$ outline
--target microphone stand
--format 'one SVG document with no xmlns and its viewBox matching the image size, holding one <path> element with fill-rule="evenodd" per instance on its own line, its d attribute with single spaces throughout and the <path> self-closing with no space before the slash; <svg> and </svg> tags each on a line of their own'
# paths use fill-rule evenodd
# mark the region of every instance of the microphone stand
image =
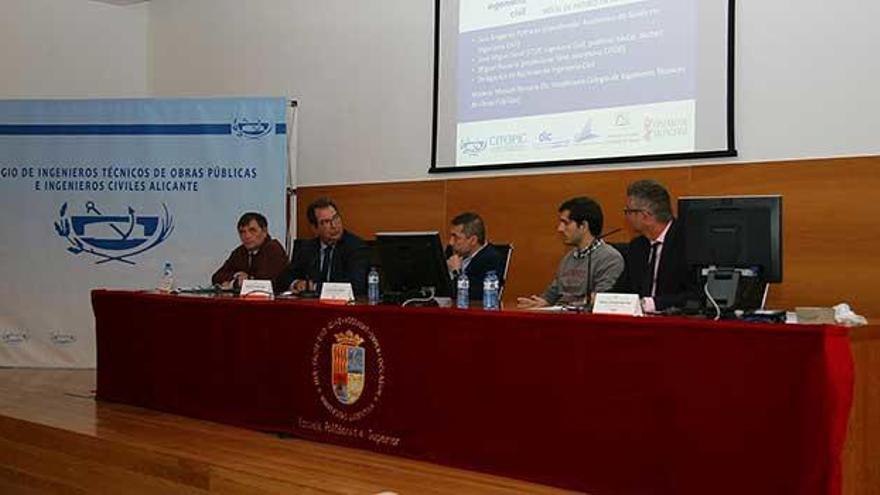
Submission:
<svg viewBox="0 0 880 495">
<path fill-rule="evenodd" d="M 597 241 L 595 238 L 588 247 L 587 256 L 588 261 L 587 266 L 588 269 L 587 274 L 587 279 L 585 301 L 585 311 L 587 308 L 591 308 L 592 300 L 592 256 L 594 248 L 593 247 Z"/>
<path fill-rule="evenodd" d="M 592 304 L 592 254 L 598 244 L 606 237 L 616 233 L 623 229 L 618 228 L 601 234 L 593 239 L 587 249 L 587 279 L 585 301 L 585 309 L 591 308 Z"/>
</svg>

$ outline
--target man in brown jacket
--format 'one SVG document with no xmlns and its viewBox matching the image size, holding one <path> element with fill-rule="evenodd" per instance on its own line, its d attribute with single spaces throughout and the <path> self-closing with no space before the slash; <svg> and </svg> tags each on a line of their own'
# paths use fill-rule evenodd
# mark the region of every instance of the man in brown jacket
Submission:
<svg viewBox="0 0 880 495">
<path fill-rule="evenodd" d="M 287 265 L 287 255 L 282 245 L 276 240 L 269 237 L 267 220 L 261 213 L 249 212 L 242 215 L 238 222 L 238 232 L 242 243 L 230 255 L 221 268 L 212 275 L 212 283 L 220 285 L 225 289 L 240 285 L 243 279 L 274 280 L 283 272 Z"/>
</svg>

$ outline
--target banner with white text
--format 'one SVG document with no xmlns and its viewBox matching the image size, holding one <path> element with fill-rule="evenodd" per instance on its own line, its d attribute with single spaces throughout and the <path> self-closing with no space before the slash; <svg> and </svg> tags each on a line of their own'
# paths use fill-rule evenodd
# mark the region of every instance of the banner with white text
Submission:
<svg viewBox="0 0 880 495">
<path fill-rule="evenodd" d="M 91 367 L 95 365 L 95 343 L 90 291 L 97 287 L 143 289 L 156 288 L 165 262 L 172 262 L 176 285 L 191 287 L 209 285 L 211 275 L 239 243 L 235 222 L 244 211 L 259 211 L 268 217 L 271 236 L 284 239 L 287 156 L 286 100 L 282 98 L 15 100 L 0 102 L 0 223 L 4 232 L 0 241 L 0 366 Z"/>
</svg>

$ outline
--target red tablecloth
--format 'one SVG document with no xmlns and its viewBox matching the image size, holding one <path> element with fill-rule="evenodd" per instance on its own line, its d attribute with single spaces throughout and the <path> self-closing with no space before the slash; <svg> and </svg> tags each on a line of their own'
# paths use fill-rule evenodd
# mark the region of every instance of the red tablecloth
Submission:
<svg viewBox="0 0 880 495">
<path fill-rule="evenodd" d="M 600 494 L 641 493 L 698 494 L 840 494 L 840 459 L 852 397 L 853 367 L 846 329 L 826 326 L 789 326 L 691 320 L 357 306 L 334 306 L 292 301 L 249 301 L 98 290 L 93 292 L 98 348 L 98 398 L 262 430 L 289 432 L 304 438 L 353 446 Z"/>
</svg>

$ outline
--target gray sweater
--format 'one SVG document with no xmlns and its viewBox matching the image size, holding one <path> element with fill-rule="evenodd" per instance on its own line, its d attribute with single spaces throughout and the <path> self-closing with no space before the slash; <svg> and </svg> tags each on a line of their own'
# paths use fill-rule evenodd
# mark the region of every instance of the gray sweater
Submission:
<svg viewBox="0 0 880 495">
<path fill-rule="evenodd" d="M 578 250 L 572 250 L 564 256 L 559 265 L 556 275 L 542 297 L 550 304 L 570 304 L 584 301 L 587 294 L 587 285 L 588 281 L 587 272 L 589 258 L 586 254 L 578 255 Z M 590 283 L 592 287 L 592 292 L 604 292 L 610 290 L 614 285 L 624 269 L 624 260 L 621 254 L 614 248 L 605 243 L 601 242 L 592 248 L 592 254 Z"/>
</svg>

